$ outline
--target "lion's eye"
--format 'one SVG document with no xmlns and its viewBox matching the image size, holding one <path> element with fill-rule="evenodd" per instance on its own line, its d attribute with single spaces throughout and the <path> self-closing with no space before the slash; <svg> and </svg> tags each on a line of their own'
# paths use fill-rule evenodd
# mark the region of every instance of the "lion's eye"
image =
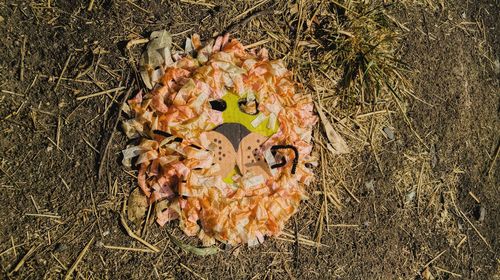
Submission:
<svg viewBox="0 0 500 280">
<path fill-rule="evenodd" d="M 240 111 L 246 114 L 252 115 L 256 115 L 259 113 L 258 106 L 258 102 L 255 100 L 248 100 L 245 98 L 241 98 L 243 99 L 238 100 L 238 104 Z"/>
<path fill-rule="evenodd" d="M 222 112 L 226 110 L 227 106 L 226 101 L 222 99 L 218 99 L 210 101 L 211 108 L 214 110 L 220 111 Z"/>
</svg>

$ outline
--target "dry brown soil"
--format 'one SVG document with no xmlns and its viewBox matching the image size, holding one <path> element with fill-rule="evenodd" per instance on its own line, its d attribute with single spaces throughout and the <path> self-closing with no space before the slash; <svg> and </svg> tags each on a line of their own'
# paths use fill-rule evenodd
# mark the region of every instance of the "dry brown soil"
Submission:
<svg viewBox="0 0 500 280">
<path fill-rule="evenodd" d="M 199 278 L 216 279 L 418 279 L 431 275 L 439 279 L 498 279 L 499 256 L 500 162 L 495 157 L 500 139 L 500 5 L 498 1 L 449 1 L 435 10 L 421 5 L 398 6 L 390 11 L 406 27 L 400 51 L 401 57 L 413 70 L 410 76 L 417 99 L 404 100 L 408 117 L 420 141 L 399 113 L 394 114 L 385 122 L 395 132 L 395 140 L 382 143 L 376 159 L 371 150 L 350 156 L 349 174 L 350 186 L 359 203 L 345 194 L 343 211 L 330 209 L 329 217 L 333 226 L 324 230 L 321 247 L 299 246 L 298 262 L 294 262 L 295 246 L 293 242 L 272 239 L 255 248 L 225 248 L 215 256 L 199 257 L 186 253 L 171 243 L 164 229 L 152 225 L 146 239 L 160 247 L 162 251 L 156 254 L 109 249 L 103 246 L 142 247 L 126 234 L 119 221 L 121 202 L 135 185 L 135 179 L 123 171 L 118 154 L 127 141 L 118 130 L 110 147 L 107 174 L 101 181 L 97 177 L 99 154 L 123 93 L 104 95 L 78 102 L 77 97 L 128 84 L 133 74 L 125 48 L 126 41 L 165 27 L 173 33 L 188 32 L 173 37 L 179 45 L 186 35 L 196 32 L 206 38 L 227 27 L 234 17 L 249 7 L 242 2 L 234 6 L 223 1 L 212 7 L 169 1 L 96 0 L 92 12 L 87 11 L 89 1 L 25 1 L 5 0 L 0 2 L 0 205 L 0 279 L 61 279 L 90 239 L 96 237 L 76 269 L 76 277 L 94 279 L 194 279 Z M 321 202 L 318 196 L 311 195 L 296 217 L 299 232 L 312 240 Z M 249 23 L 235 30 L 233 34 L 247 44 L 266 37 L 256 24 Z M 262 20 L 279 28 L 282 24 L 279 17 L 267 14 Z M 179 236 L 183 235 L 171 224 L 167 228 Z M 365 183 L 372 180 L 374 188 L 367 188 Z M 268 2 L 257 10 L 271 8 Z M 290 223 L 287 228 L 292 233 L 295 227 Z M 58 80 L 59 76 L 73 80 Z M 320 186 L 312 185 L 311 192 Z"/>
</svg>

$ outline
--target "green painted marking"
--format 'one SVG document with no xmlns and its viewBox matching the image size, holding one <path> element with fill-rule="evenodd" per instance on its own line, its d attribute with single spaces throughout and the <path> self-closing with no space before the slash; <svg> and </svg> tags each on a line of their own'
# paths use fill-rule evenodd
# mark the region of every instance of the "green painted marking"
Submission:
<svg viewBox="0 0 500 280">
<path fill-rule="evenodd" d="M 258 127 L 253 127 L 251 123 L 258 115 L 250 115 L 243 112 L 239 109 L 238 101 L 240 98 L 239 96 L 230 92 L 228 92 L 223 96 L 223 100 L 226 101 L 227 108 L 222 114 L 223 119 L 224 123 L 239 123 L 246 127 L 249 131 L 258 133 L 268 137 L 274 134 L 278 131 L 279 124 L 277 120 L 274 129 L 269 129 L 267 126 L 269 122 L 269 118 L 265 119 Z"/>
</svg>

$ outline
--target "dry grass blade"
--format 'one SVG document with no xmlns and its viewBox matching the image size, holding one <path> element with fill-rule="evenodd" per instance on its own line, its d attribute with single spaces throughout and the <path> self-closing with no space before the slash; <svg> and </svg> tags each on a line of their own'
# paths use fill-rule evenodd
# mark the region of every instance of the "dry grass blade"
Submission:
<svg viewBox="0 0 500 280">
<path fill-rule="evenodd" d="M 87 252 L 91 245 L 94 240 L 94 237 L 92 237 L 91 240 L 90 240 L 79 254 L 76 260 L 75 261 L 68 270 L 64 278 L 66 280 L 72 279 L 71 278 L 76 268 L 83 258 Z"/>
<path fill-rule="evenodd" d="M 480 238 L 490 250 L 491 249 L 493 248 L 491 246 L 486 239 L 479 231 L 474 225 L 468 218 L 461 210 L 458 210 L 459 212 L 462 216 L 471 226 L 478 235 Z"/>
<path fill-rule="evenodd" d="M 27 36 L 23 36 L 23 40 L 21 48 L 21 58 L 20 75 L 20 80 L 23 81 L 24 81 L 25 63 L 26 46 Z"/>
<path fill-rule="evenodd" d="M 92 11 L 94 4 L 94 0 L 90 0 L 87 10 L 88 11 Z"/>
<path fill-rule="evenodd" d="M 123 87 L 118 87 L 111 89 L 105 90 L 91 94 L 84 96 L 77 97 L 76 100 L 80 101 L 85 99 L 94 97 L 104 95 L 110 93 L 117 92 L 122 90 L 126 88 L 122 86 Z"/>
<path fill-rule="evenodd" d="M 498 144 L 497 143 L 496 151 L 495 151 L 493 159 L 491 161 L 490 165 L 488 169 L 487 175 L 490 176 L 492 174 L 493 168 L 494 167 L 500 153 L 500 140 Z"/>
<path fill-rule="evenodd" d="M 182 263 L 180 263 L 181 266 L 190 272 L 198 278 L 204 280 L 206 280 L 206 278 L 202 277 L 202 276 L 195 272 L 187 266 Z"/>
<path fill-rule="evenodd" d="M 329 142 L 327 146 L 329 151 L 333 154 L 342 154 L 349 153 L 349 149 L 346 142 L 340 134 L 335 130 L 330 122 L 324 113 L 320 105 L 315 102 L 315 106 L 319 115 Z"/>
<path fill-rule="evenodd" d="M 7 275 L 11 276 L 14 273 L 18 271 L 23 266 L 26 261 L 40 245 L 38 246 L 34 246 L 30 248 L 30 249 L 21 259 L 16 265 L 12 271 Z"/>
<path fill-rule="evenodd" d="M 135 252 L 153 253 L 155 253 L 155 252 L 148 248 L 135 248 L 118 246 L 108 245 L 104 244 L 103 247 L 109 249 L 115 250 L 119 250 Z"/>
<path fill-rule="evenodd" d="M 186 0 L 181 0 L 181 3 L 183 3 L 197 5 L 204 6 L 210 8 L 216 7 L 215 6 L 215 4 L 204 2 L 206 1 L 202 1 Z"/>
<path fill-rule="evenodd" d="M 70 61 L 72 57 L 72 54 L 70 54 L 67 59 L 62 70 L 58 79 L 55 86 L 54 91 L 58 91 L 57 90 L 60 84 L 61 80 L 62 80 L 67 68 Z"/>
<path fill-rule="evenodd" d="M 437 255 L 431 260 L 423 266 L 426 267 L 427 267 L 434 262 L 446 252 L 448 250 L 444 250 Z"/>
<path fill-rule="evenodd" d="M 300 244 L 309 246 L 314 247 L 329 247 L 329 246 L 324 244 L 313 241 L 299 236 L 298 239 Z M 288 238 L 279 237 L 275 237 L 275 239 L 295 243 L 295 237 L 293 234 L 285 233 L 287 232 L 283 232 L 280 234 Z"/>
<path fill-rule="evenodd" d="M 120 220 L 122 225 L 126 231 L 129 236 L 135 239 L 156 253 L 160 252 L 160 250 L 155 246 L 151 244 L 133 232 L 128 225 L 126 220 L 125 217 L 125 209 L 127 204 L 127 200 L 125 199 L 123 203 L 122 213 L 120 215 Z"/>
</svg>

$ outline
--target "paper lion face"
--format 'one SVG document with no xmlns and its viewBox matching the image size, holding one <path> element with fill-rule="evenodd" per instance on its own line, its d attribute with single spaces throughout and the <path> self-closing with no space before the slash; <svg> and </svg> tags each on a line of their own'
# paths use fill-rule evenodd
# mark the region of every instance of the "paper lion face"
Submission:
<svg viewBox="0 0 500 280">
<path fill-rule="evenodd" d="M 232 93 L 228 92 L 222 99 L 211 102 L 212 108 L 223 112 L 223 121 L 225 122 L 206 134 L 211 143 L 212 150 L 214 153 L 215 163 L 219 164 L 220 168 L 218 174 L 228 183 L 233 182 L 232 178 L 235 174 L 244 175 L 250 173 L 254 176 L 261 176 L 266 180 L 271 174 L 271 169 L 265 159 L 265 155 L 262 146 L 267 140 L 271 136 L 276 133 L 279 125 L 276 120 L 271 120 L 261 121 L 262 117 L 258 109 L 259 105 L 255 100 L 241 99 Z"/>
</svg>

